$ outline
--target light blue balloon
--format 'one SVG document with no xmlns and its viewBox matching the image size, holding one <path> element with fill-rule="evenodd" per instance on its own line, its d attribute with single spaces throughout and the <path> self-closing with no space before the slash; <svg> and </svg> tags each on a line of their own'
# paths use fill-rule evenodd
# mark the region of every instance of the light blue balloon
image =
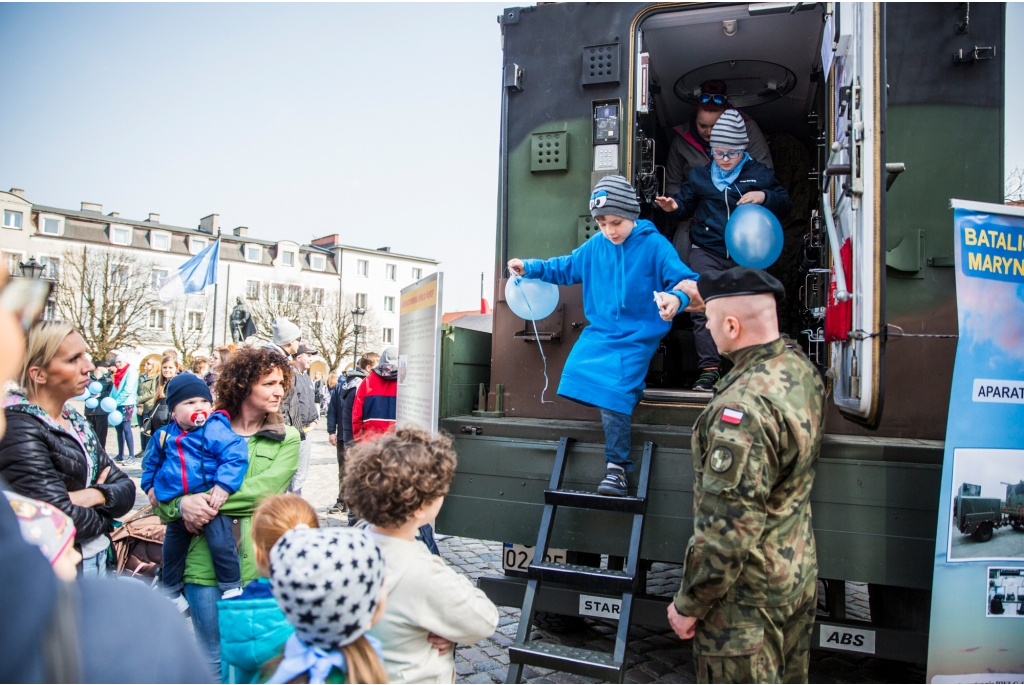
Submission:
<svg viewBox="0 0 1024 685">
<path fill-rule="evenodd" d="M 109 425 L 116 426 L 120 425 L 124 418 L 121 412 L 115 410 L 108 414 L 108 421 Z"/>
<path fill-rule="evenodd" d="M 85 401 L 85 406 L 90 409 L 96 408 L 99 404 L 99 400 L 95 398 L 90 398 Z"/>
<path fill-rule="evenodd" d="M 112 398 L 108 397 L 102 399 L 99 404 L 100 407 L 103 411 L 108 413 L 116 411 L 117 407 L 116 401 Z"/>
<path fill-rule="evenodd" d="M 739 206 L 733 211 L 725 229 L 725 240 L 729 255 L 737 264 L 753 268 L 764 269 L 773 264 L 781 255 L 784 239 L 781 224 L 772 212 L 762 206 L 754 204 L 745 204 Z"/>
<path fill-rule="evenodd" d="M 102 391 L 103 387 L 101 383 L 97 381 L 92 381 L 88 386 L 88 391 L 92 394 L 98 394 Z"/>
<path fill-rule="evenodd" d="M 534 279 L 528 279 L 515 275 L 506 282 L 505 293 L 505 299 L 512 311 L 518 316 L 527 320 L 541 320 L 553 313 L 558 304 L 559 294 L 557 285 Z"/>
</svg>

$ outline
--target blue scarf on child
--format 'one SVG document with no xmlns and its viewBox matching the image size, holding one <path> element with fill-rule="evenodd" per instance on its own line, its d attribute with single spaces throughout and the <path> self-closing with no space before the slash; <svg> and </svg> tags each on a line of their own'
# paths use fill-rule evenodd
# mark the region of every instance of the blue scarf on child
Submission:
<svg viewBox="0 0 1024 685">
<path fill-rule="evenodd" d="M 344 654 L 338 650 L 325 651 L 319 648 L 307 645 L 300 640 L 294 633 L 285 644 L 284 657 L 273 675 L 267 682 L 273 684 L 288 683 L 301 673 L 309 673 L 309 684 L 324 684 L 333 667 L 347 675 L 347 664 Z M 371 635 L 363 634 L 374 649 L 381 661 L 383 660 L 381 643 Z"/>
<path fill-rule="evenodd" d="M 746 162 L 751 159 L 749 153 L 745 152 L 739 163 L 732 170 L 727 172 L 723 170 L 718 166 L 717 161 L 712 161 L 711 176 L 712 182 L 719 191 L 723 191 L 734 183 L 740 174 Z"/>
</svg>

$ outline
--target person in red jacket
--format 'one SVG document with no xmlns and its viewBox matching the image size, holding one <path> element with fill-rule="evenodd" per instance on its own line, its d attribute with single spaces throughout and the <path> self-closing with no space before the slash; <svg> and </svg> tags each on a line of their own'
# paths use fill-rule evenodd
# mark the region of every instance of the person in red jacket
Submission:
<svg viewBox="0 0 1024 685">
<path fill-rule="evenodd" d="M 360 442 L 371 440 L 380 435 L 394 432 L 396 416 L 396 399 L 398 366 L 398 351 L 396 347 L 389 347 L 384 350 L 377 365 L 358 387 L 352 410 L 352 427 L 354 440 Z"/>
</svg>

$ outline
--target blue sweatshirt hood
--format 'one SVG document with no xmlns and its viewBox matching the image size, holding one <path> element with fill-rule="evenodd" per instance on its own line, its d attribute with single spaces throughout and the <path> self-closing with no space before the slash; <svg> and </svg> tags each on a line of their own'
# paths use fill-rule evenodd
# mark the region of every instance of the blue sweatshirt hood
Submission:
<svg viewBox="0 0 1024 685">
<path fill-rule="evenodd" d="M 223 600 L 218 602 L 218 619 L 221 642 L 221 658 L 227 664 L 248 672 L 258 671 L 266 661 L 277 655 L 294 629 L 279 608 L 275 599 L 271 596 L 264 598 Z"/>
</svg>

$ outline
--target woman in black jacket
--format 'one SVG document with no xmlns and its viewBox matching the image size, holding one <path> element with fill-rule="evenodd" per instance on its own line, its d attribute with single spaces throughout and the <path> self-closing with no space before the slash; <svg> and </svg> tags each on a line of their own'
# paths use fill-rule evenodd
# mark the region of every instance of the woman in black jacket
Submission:
<svg viewBox="0 0 1024 685">
<path fill-rule="evenodd" d="M 83 554 L 83 576 L 104 575 L 112 520 L 129 512 L 135 503 L 135 484 L 112 463 L 86 419 L 66 402 L 82 393 L 90 380 L 89 374 L 94 368 L 87 355 L 84 341 L 71 324 L 45 323 L 32 328 L 28 337 L 28 347 L 20 378 L 21 390 L 9 394 L 3 401 L 8 430 L 0 442 L 0 474 L 16 493 L 55 505 L 71 517 L 77 529 L 76 542 Z"/>
</svg>

